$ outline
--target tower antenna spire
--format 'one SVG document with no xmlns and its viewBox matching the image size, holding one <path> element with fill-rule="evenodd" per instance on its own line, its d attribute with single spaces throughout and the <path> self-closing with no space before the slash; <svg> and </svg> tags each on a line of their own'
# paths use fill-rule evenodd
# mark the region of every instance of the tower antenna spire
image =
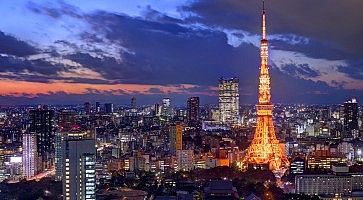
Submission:
<svg viewBox="0 0 363 200">
<path fill-rule="evenodd" d="M 263 0 L 262 3 L 263 3 L 262 18 L 262 39 L 266 39 L 266 14 L 265 5 L 265 1 Z"/>
</svg>

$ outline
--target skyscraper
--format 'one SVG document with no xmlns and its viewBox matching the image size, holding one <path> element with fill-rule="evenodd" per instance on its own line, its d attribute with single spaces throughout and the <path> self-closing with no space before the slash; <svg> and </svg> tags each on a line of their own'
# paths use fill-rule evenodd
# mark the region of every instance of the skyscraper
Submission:
<svg viewBox="0 0 363 200">
<path fill-rule="evenodd" d="M 136 107 L 136 97 L 132 97 L 131 100 L 131 109 L 136 109 L 137 105 Z"/>
<path fill-rule="evenodd" d="M 165 120 L 169 120 L 170 119 L 172 115 L 171 102 L 170 98 L 163 98 L 162 102 L 161 111 L 161 115 Z"/>
<path fill-rule="evenodd" d="M 23 167 L 23 176 L 27 179 L 28 179 L 36 175 L 37 171 L 37 148 L 36 135 L 31 133 L 24 133 L 23 136 L 23 143 L 22 147 L 23 153 L 22 161 Z"/>
<path fill-rule="evenodd" d="M 58 120 L 57 119 L 58 128 L 55 134 L 55 162 L 54 160 L 55 166 L 55 180 L 60 181 L 62 180 L 63 175 L 63 171 L 62 150 L 62 145 L 64 137 L 64 135 L 72 129 L 76 124 L 76 114 L 74 111 L 66 109 L 61 109 L 57 116 Z"/>
<path fill-rule="evenodd" d="M 100 113 L 101 109 L 100 104 L 100 102 L 96 102 L 95 107 L 95 111 L 96 113 Z"/>
<path fill-rule="evenodd" d="M 68 200 L 94 200 L 95 198 L 96 181 L 95 170 L 95 163 L 96 155 L 95 140 L 91 138 L 85 133 L 80 132 L 78 133 L 73 132 L 68 134 L 65 139 L 62 147 L 63 151 L 63 157 L 62 155 L 63 163 L 63 199 Z"/>
<path fill-rule="evenodd" d="M 170 147 L 170 152 L 172 155 L 176 155 L 177 150 L 182 150 L 182 142 L 183 126 L 178 124 L 176 125 L 171 125 L 169 129 L 169 133 Z"/>
<path fill-rule="evenodd" d="M 279 170 L 288 167 L 289 163 L 283 148 L 279 143 L 276 137 L 275 133 L 274 124 L 272 118 L 272 114 L 273 106 L 270 101 L 271 97 L 270 88 L 270 78 L 268 64 L 268 42 L 266 36 L 266 13 L 263 5 L 262 20 L 262 28 L 261 51 L 260 55 L 261 57 L 261 62 L 259 80 L 259 85 L 258 104 L 256 105 L 257 115 L 257 122 L 254 137 L 248 149 L 247 148 L 247 153 L 242 162 L 242 167 L 259 167 L 268 168 L 271 170 Z"/>
<path fill-rule="evenodd" d="M 239 81 L 237 78 L 233 78 L 229 79 L 220 78 L 219 81 L 219 102 L 220 120 L 221 122 L 229 124 L 238 124 L 239 122 Z"/>
<path fill-rule="evenodd" d="M 356 99 L 352 99 L 350 100 L 345 102 L 343 106 L 343 116 L 344 120 L 343 129 L 343 137 L 346 138 L 353 138 L 358 136 L 359 127 L 358 124 L 358 103 Z"/>
<path fill-rule="evenodd" d="M 199 120 L 199 111 L 200 113 L 199 107 L 200 103 L 199 101 L 199 97 L 189 97 L 187 101 L 187 117 L 188 125 L 191 126 L 198 126 Z"/>
<path fill-rule="evenodd" d="M 28 132 L 36 134 L 37 145 L 38 161 L 38 165 L 37 170 L 42 171 L 48 169 L 52 167 L 54 161 L 54 157 L 55 149 L 54 150 L 55 134 L 54 111 L 44 108 L 39 108 L 31 111 L 29 113 L 30 120 L 30 124 Z"/>
<path fill-rule="evenodd" d="M 89 102 L 85 102 L 84 105 L 84 110 L 86 115 L 90 115 L 91 113 L 91 104 Z"/>
<path fill-rule="evenodd" d="M 109 114 L 114 112 L 113 104 L 111 103 L 106 103 L 104 104 L 105 108 L 105 113 Z"/>
<path fill-rule="evenodd" d="M 64 137 L 63 138 L 64 132 L 62 131 L 57 131 L 55 134 L 55 180 L 57 181 L 61 181 L 63 176 L 63 169 L 62 152 L 62 145 Z"/>
</svg>

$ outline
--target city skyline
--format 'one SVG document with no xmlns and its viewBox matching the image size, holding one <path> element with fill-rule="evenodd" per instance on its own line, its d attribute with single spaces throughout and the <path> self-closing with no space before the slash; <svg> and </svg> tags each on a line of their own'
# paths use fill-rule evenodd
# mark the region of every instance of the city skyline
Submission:
<svg viewBox="0 0 363 200">
<path fill-rule="evenodd" d="M 134 95 L 140 104 L 151 104 L 159 101 L 164 97 L 170 97 L 175 104 L 184 104 L 188 97 L 199 96 L 202 104 L 218 103 L 218 78 L 223 77 L 237 77 L 240 81 L 240 104 L 253 104 L 257 98 L 257 90 L 259 38 L 258 11 L 261 6 L 259 1 L 186 1 L 140 1 L 112 3 L 105 1 L 97 1 L 90 3 L 83 1 L 36 1 L 2 1 L 0 16 L 4 19 L 0 24 L 0 63 L 2 67 L 0 73 L 0 103 L 8 105 L 13 104 L 68 104 L 99 101 L 127 104 Z M 341 103 L 352 97 L 362 100 L 363 81 L 359 45 L 362 39 L 358 37 L 363 31 L 359 24 L 361 2 L 352 0 L 348 2 L 330 1 L 322 1 L 316 6 L 314 1 L 299 1 L 293 2 L 281 0 L 275 2 L 265 1 L 270 11 L 271 26 L 269 35 L 271 59 L 269 60 L 271 68 L 273 103 L 293 103 L 322 104 Z M 305 14 L 304 7 L 313 7 Z"/>
<path fill-rule="evenodd" d="M 275 2 L 262 0 L 181 0 L 177 1 L 145 0 L 120 2 L 72 0 L 43 1 L 9 0 L 0 6 L 0 50 L 0 127 L 0 199 L 105 200 L 113 199 L 158 200 L 236 200 L 240 199 L 267 200 L 303 200 L 363 199 L 363 106 L 361 102 L 363 88 L 360 52 L 360 28 L 354 26 L 359 16 L 358 1 L 320 0 L 279 0 Z"/>
</svg>

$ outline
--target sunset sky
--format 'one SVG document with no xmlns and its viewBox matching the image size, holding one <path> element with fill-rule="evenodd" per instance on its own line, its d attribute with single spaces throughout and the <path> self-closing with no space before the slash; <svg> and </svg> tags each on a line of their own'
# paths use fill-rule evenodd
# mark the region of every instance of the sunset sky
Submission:
<svg viewBox="0 0 363 200">
<path fill-rule="evenodd" d="M 66 1 L 47 1 L 1 0 L 0 8 L 0 104 L 34 104 L 39 103 L 60 104 L 81 103 L 88 101 L 112 102 L 119 104 L 128 104 L 132 96 L 136 96 L 139 103 L 154 103 L 165 97 L 171 97 L 174 104 L 184 104 L 188 96 L 200 96 L 202 104 L 217 103 L 217 86 L 219 77 L 238 77 L 240 81 L 240 104 L 257 102 L 257 84 L 258 80 L 261 1 L 254 0 L 152 0 L 90 1 L 86 0 Z M 340 103 L 351 97 L 356 97 L 363 102 L 363 17 L 361 13 L 363 0 L 266 0 L 267 25 L 270 53 L 269 61 L 272 83 L 272 103 L 319 103 L 323 104 Z"/>
</svg>

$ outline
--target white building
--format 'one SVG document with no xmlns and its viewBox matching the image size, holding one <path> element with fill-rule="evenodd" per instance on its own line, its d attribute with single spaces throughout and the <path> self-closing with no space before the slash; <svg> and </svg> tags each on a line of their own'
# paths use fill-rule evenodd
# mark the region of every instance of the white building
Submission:
<svg viewBox="0 0 363 200">
<path fill-rule="evenodd" d="M 237 78 L 225 79 L 221 78 L 220 80 L 219 78 L 219 105 L 220 121 L 224 123 L 231 124 L 238 124 L 239 122 L 239 81 Z"/>
<path fill-rule="evenodd" d="M 23 152 L 22 159 L 23 175 L 26 179 L 30 179 L 32 177 L 36 175 L 37 169 L 37 146 L 36 135 L 34 134 L 28 133 L 24 133 L 23 136 L 23 144 L 22 148 Z"/>
</svg>

